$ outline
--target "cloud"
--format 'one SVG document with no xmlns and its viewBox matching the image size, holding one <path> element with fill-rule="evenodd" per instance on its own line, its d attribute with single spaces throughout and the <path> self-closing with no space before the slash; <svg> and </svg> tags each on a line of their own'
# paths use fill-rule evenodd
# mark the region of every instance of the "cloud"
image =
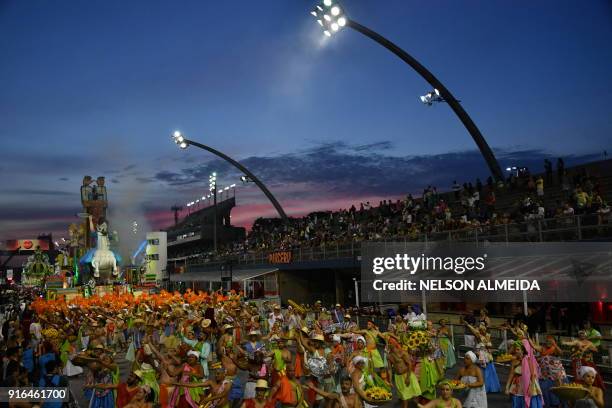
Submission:
<svg viewBox="0 0 612 408">
<path fill-rule="evenodd" d="M 129 165 L 124 167 L 123 170 L 124 171 L 128 171 L 133 169 L 137 167 L 137 165 L 135 164 L 131 164 Z"/>
<path fill-rule="evenodd" d="M 154 182 L 156 181 L 155 178 L 151 177 L 137 177 L 134 179 L 140 183 L 145 183 L 145 184 Z"/>
<path fill-rule="evenodd" d="M 70 179 L 66 177 L 60 177 L 59 180 L 62 181 L 67 181 Z"/>
<path fill-rule="evenodd" d="M 319 194 L 328 194 L 333 196 L 356 197 L 367 195 L 402 194 L 409 192 L 417 192 L 428 185 L 434 185 L 443 190 L 450 187 L 453 181 L 471 181 L 479 177 L 485 180 L 489 173 L 487 165 L 478 150 L 467 150 L 434 155 L 395 156 L 391 142 L 385 141 L 362 145 L 351 145 L 341 141 L 335 141 L 318 144 L 305 149 L 290 153 L 272 156 L 252 156 L 239 161 L 250 170 L 269 187 L 290 185 L 315 186 Z M 191 184 L 202 184 L 214 170 L 224 178 L 238 179 L 240 173 L 229 164 L 218 159 L 177 171 L 162 171 L 155 174 L 155 179 L 171 186 L 181 186 Z M 534 172 L 541 171 L 543 159 L 552 157 L 544 151 L 535 149 L 524 149 L 512 151 L 497 150 L 498 160 L 504 169 L 508 165 L 519 165 L 529 167 Z M 597 155 L 583 155 L 567 157 L 566 163 L 587 161 L 596 159 Z"/>
<path fill-rule="evenodd" d="M 78 196 L 78 193 L 74 192 L 69 192 L 57 190 L 50 190 L 28 189 L 4 189 L 3 193 L 6 194 L 31 195 L 55 196 Z"/>
<path fill-rule="evenodd" d="M 472 181 L 479 177 L 484 182 L 489 173 L 487 166 L 478 150 L 457 151 L 434 155 L 398 155 L 392 143 L 384 140 L 368 144 L 352 144 L 342 141 L 319 143 L 309 142 L 308 147 L 288 153 L 246 157 L 237 159 L 260 178 L 281 203 L 288 214 L 297 216 L 318 210 L 337 210 L 367 200 L 374 202 L 401 197 L 408 193 L 419 194 L 426 185 L 436 185 L 440 191 L 449 190 L 454 179 L 459 182 Z M 110 203 L 109 210 L 113 215 L 128 214 L 124 219 L 114 219 L 114 226 L 129 225 L 130 220 L 148 220 L 153 229 L 166 227 L 172 223 L 171 205 L 188 202 L 207 190 L 208 174 L 217 171 L 221 185 L 237 183 L 241 173 L 228 163 L 217 158 L 192 165 L 182 159 L 180 168 L 170 167 L 177 160 L 161 160 L 155 175 L 120 178 L 116 176 L 110 178 L 115 187 L 109 189 Z M 3 190 L 3 200 L 0 204 L 0 235 L 5 239 L 29 233 L 48 232 L 64 234 L 69 223 L 78 221 L 75 214 L 81 211 L 77 187 L 73 193 L 49 188 L 46 184 L 25 188 L 10 188 Z M 249 226 L 256 217 L 276 217 L 275 209 L 253 183 L 243 185 L 239 183 L 236 193 L 238 206 L 233 212 L 232 222 L 236 225 Z M 552 158 L 546 151 L 516 147 L 511 150 L 495 150 L 502 169 L 508 166 L 527 166 L 533 172 L 542 171 L 543 158 Z M 599 154 L 564 156 L 566 166 L 600 159 Z"/>
</svg>

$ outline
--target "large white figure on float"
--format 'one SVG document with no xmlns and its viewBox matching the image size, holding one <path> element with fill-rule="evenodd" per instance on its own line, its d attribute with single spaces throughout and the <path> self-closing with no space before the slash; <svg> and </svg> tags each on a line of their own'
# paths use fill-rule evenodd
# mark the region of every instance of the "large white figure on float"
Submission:
<svg viewBox="0 0 612 408">
<path fill-rule="evenodd" d="M 110 245 L 108 237 L 108 227 L 105 219 L 97 225 L 96 230 L 97 235 L 96 248 L 91 262 L 94 272 L 94 277 L 99 278 L 100 276 L 100 271 L 106 272 L 107 271 L 112 271 L 113 277 L 118 275 L 117 261 L 114 254 L 110 249 Z"/>
</svg>

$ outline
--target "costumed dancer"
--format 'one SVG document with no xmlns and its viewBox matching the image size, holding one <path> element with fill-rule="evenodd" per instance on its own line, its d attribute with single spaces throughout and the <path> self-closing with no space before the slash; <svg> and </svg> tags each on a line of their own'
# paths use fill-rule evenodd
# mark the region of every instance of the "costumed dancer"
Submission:
<svg viewBox="0 0 612 408">
<path fill-rule="evenodd" d="M 439 322 L 440 327 L 438 329 L 438 339 L 440 347 L 445 357 L 445 368 L 449 369 L 455 366 L 456 362 L 455 349 L 451 341 L 449 336 L 448 321 L 445 319 L 441 319 Z"/>
<path fill-rule="evenodd" d="M 461 402 L 457 399 L 453 397 L 451 385 L 448 381 L 444 380 L 439 383 L 438 386 L 440 397 L 431 401 L 424 405 L 418 404 L 418 408 L 462 408 Z"/>
<path fill-rule="evenodd" d="M 468 323 L 466 323 L 467 326 L 474 335 L 477 341 L 476 346 L 474 351 L 478 357 L 479 363 L 483 372 L 485 383 L 485 388 L 488 393 L 496 393 L 501 391 L 501 387 L 490 350 L 492 346 L 490 335 L 487 331 L 487 327 L 483 324 L 480 325 L 478 329 L 472 326 Z"/>
<path fill-rule="evenodd" d="M 597 347 L 589 340 L 588 340 L 586 331 L 582 330 L 578 332 L 578 339 L 573 341 L 564 342 L 561 344 L 572 347 L 572 352 L 571 356 L 572 360 L 572 367 L 574 375 L 578 382 L 580 382 L 579 370 L 583 366 L 591 367 L 596 370 L 595 384 L 598 388 L 605 389 L 605 385 L 599 369 L 597 367 L 594 362 L 593 353 L 597 351 Z"/>
<path fill-rule="evenodd" d="M 543 408 L 544 401 L 538 378 L 540 374 L 539 370 L 539 366 L 534 356 L 532 347 L 526 338 L 521 341 L 517 341 L 513 347 L 515 359 L 513 362 L 506 386 L 506 393 L 512 396 L 512 408 Z"/>
<path fill-rule="evenodd" d="M 579 371 L 580 379 L 584 386 L 589 392 L 587 396 L 575 402 L 574 408 L 603 408 L 605 407 L 603 390 L 596 386 L 594 384 L 597 373 L 594 368 L 587 366 L 582 366 Z"/>
<path fill-rule="evenodd" d="M 464 367 L 460 369 L 457 378 L 469 388 L 468 394 L 463 404 L 464 408 L 487 408 L 488 404 L 486 390 L 484 384 L 483 374 L 481 369 L 476 365 L 477 357 L 475 353 L 469 350 L 464 357 Z"/>
<path fill-rule="evenodd" d="M 409 401 L 413 400 L 417 396 L 421 395 L 421 391 L 418 378 L 414 372 L 414 367 L 412 359 L 408 352 L 402 348 L 398 342 L 391 338 L 389 339 L 390 347 L 389 360 L 393 373 L 393 381 L 395 385 L 398 397 L 401 402 L 403 408 L 408 408 Z"/>
<path fill-rule="evenodd" d="M 539 363 L 541 372 L 540 385 L 542 389 L 545 406 L 550 407 L 560 407 L 562 404 L 556 394 L 551 391 L 552 387 L 559 386 L 567 382 L 567 375 L 559 357 L 563 354 L 553 337 L 549 335 L 546 338 L 546 345 L 542 346 L 532 345 L 539 354 Z"/>
</svg>

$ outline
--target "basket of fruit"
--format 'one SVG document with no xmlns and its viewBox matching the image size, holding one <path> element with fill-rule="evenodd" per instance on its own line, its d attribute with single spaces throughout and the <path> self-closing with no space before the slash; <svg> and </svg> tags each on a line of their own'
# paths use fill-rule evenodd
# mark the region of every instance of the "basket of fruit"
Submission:
<svg viewBox="0 0 612 408">
<path fill-rule="evenodd" d="M 452 390 L 462 390 L 466 388 L 467 388 L 467 384 L 464 383 L 458 380 L 449 380 L 448 382 Z"/>
<path fill-rule="evenodd" d="M 574 383 L 566 384 L 560 386 L 551 388 L 551 391 L 557 395 L 560 399 L 565 401 L 574 402 L 587 396 L 589 392 L 582 384 Z"/>
<path fill-rule="evenodd" d="M 509 362 L 513 360 L 513 356 L 510 354 L 501 354 L 497 356 L 496 361 L 496 362 L 501 363 L 505 363 Z"/>
<path fill-rule="evenodd" d="M 365 392 L 366 396 L 371 400 L 377 403 L 384 403 L 390 401 L 392 398 L 392 394 L 384 388 L 375 386 L 368 388 Z"/>
</svg>

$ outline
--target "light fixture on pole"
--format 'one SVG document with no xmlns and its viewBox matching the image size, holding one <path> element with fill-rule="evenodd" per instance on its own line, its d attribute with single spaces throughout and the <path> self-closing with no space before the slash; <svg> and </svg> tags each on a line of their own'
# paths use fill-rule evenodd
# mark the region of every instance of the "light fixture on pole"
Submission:
<svg viewBox="0 0 612 408">
<path fill-rule="evenodd" d="M 278 201 L 261 180 L 258 179 L 251 171 L 235 160 L 223 153 L 211 147 L 192 140 L 187 139 L 179 130 L 172 133 L 172 137 L 175 142 L 181 149 L 185 149 L 189 146 L 193 146 L 207 151 L 217 156 L 231 164 L 243 173 L 250 181 L 254 182 L 270 201 L 277 211 L 281 219 L 286 223 L 288 223 L 288 218 L 284 210 Z"/>
<path fill-rule="evenodd" d="M 407 64 L 434 88 L 434 94 L 444 100 L 458 117 L 477 145 L 493 176 L 498 181 L 503 181 L 504 175 L 494 154 L 479 129 L 459 102 L 445 86 L 424 66 L 412 56 L 391 41 L 374 31 L 347 17 L 342 7 L 335 0 L 322 0 L 311 12 L 323 30 L 325 36 L 330 37 L 345 27 L 349 27 L 355 30 L 386 48 Z M 421 98 L 422 102 L 429 105 L 428 101 Z"/>
<path fill-rule="evenodd" d="M 213 216 L 213 237 L 214 253 L 217 254 L 217 175 L 214 171 L 209 177 L 209 190 L 213 198 L 213 211 L 214 209 Z"/>
<path fill-rule="evenodd" d="M 347 25 L 347 19 L 343 12 L 342 8 L 331 0 L 324 0 L 312 10 L 311 13 L 317 20 L 317 21 L 322 28 L 324 33 L 327 37 L 330 37 Z"/>
<path fill-rule="evenodd" d="M 174 141 L 181 149 L 185 149 L 189 146 L 186 140 L 180 131 L 176 130 L 178 131 L 173 132 L 172 136 L 174 140 Z"/>
<path fill-rule="evenodd" d="M 431 91 L 420 97 L 421 102 L 425 104 L 426 105 L 431 106 L 434 102 L 436 103 L 445 102 L 444 98 L 440 95 L 440 93 L 438 89 L 433 89 L 435 90 Z"/>
<path fill-rule="evenodd" d="M 506 171 L 512 173 L 517 177 L 519 176 L 519 168 L 515 166 L 511 166 L 506 168 Z"/>
</svg>

